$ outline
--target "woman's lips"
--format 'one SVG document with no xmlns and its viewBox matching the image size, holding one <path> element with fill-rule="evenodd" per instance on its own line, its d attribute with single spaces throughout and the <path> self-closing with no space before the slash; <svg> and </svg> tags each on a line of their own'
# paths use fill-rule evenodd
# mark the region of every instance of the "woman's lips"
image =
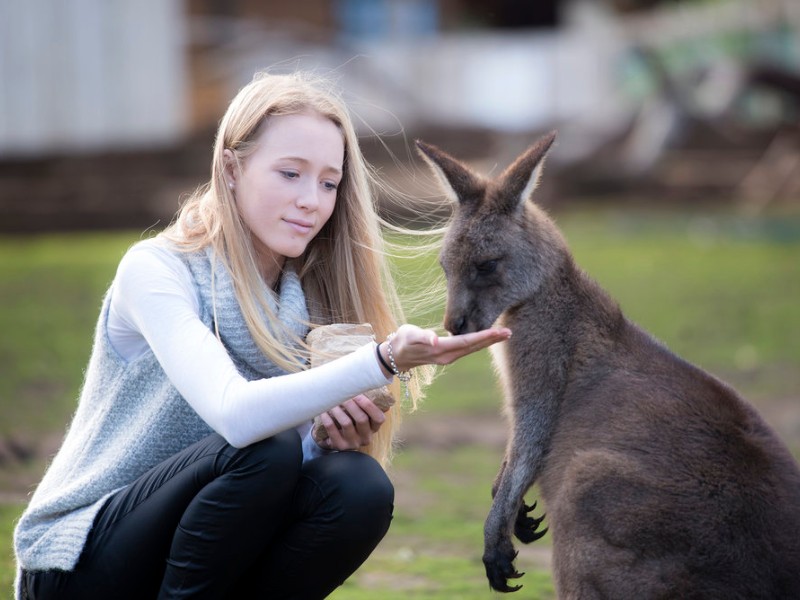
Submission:
<svg viewBox="0 0 800 600">
<path fill-rule="evenodd" d="M 313 223 L 304 220 L 284 219 L 285 222 L 295 231 L 301 234 L 306 234 L 312 231 L 313 227 Z"/>
</svg>

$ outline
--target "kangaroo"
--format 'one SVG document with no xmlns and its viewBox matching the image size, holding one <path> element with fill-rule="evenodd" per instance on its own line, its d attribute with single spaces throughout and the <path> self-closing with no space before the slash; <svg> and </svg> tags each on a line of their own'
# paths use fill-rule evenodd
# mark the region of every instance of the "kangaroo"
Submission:
<svg viewBox="0 0 800 600">
<path fill-rule="evenodd" d="M 664 598 L 775 599 L 800 598 L 800 468 L 790 452 L 764 420 L 731 387 L 675 355 L 623 315 L 617 303 L 577 266 L 558 227 L 531 198 L 556 132 L 542 137 L 496 178 L 487 179 L 438 148 L 418 140 L 417 146 L 455 207 L 439 257 L 448 284 L 444 326 L 453 334 L 477 331 L 497 324 L 513 330 L 510 340 L 492 347 L 492 358 L 502 384 L 511 431 L 502 465 L 492 488 L 493 502 L 485 523 L 484 563 L 490 587 L 503 593 L 520 589 L 509 582 L 523 575 L 516 570 L 512 535 L 527 544 L 545 533 L 523 497 L 535 481 L 547 510 L 552 545 L 554 582 L 560 598 L 660 599 Z"/>
</svg>

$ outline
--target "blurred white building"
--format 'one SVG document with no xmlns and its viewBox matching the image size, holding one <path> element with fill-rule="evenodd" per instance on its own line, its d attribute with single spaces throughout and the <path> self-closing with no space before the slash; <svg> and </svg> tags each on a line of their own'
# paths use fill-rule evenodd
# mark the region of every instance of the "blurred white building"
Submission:
<svg viewBox="0 0 800 600">
<path fill-rule="evenodd" d="M 355 112 L 369 128 L 381 132 L 413 129 L 417 123 L 523 133 L 565 123 L 612 130 L 631 117 L 634 100 L 620 85 L 620 60 L 632 43 L 677 45 L 721 28 L 773 28 L 791 15 L 797 25 L 798 0 L 731 0 L 690 4 L 682 8 L 625 20 L 612 17 L 606 1 L 556 0 L 529 2 L 474 0 L 33 0 L 1 0 L 0 5 L 0 158 L 171 146 L 195 131 L 212 130 L 230 98 L 258 70 L 304 67 L 329 71 L 339 78 Z M 469 23 L 470 18 L 483 19 L 484 24 Z"/>
<path fill-rule="evenodd" d="M 129 148 L 158 146 L 171 143 L 186 132 L 186 112 L 188 88 L 186 18 L 183 0 L 3 0 L 0 4 L 0 157 L 103 150 L 118 147 Z"/>
<path fill-rule="evenodd" d="M 341 0 L 302 4 L 312 17 L 307 23 L 276 7 L 285 3 L 231 2 L 229 14 L 218 9 L 226 3 L 179 0 L 5 0 L 0 3 L 0 158 L 158 147 L 176 143 L 191 130 L 215 122 L 230 97 L 260 68 L 289 69 L 299 66 L 333 72 L 352 98 L 354 109 L 370 128 L 381 130 L 412 126 L 418 120 L 448 127 L 469 126 L 512 131 L 535 128 L 589 109 L 596 111 L 611 92 L 607 57 L 613 48 L 582 32 L 562 34 L 557 28 L 441 32 L 442 10 L 454 2 L 428 0 Z M 268 14 L 259 20 L 259 9 Z"/>
</svg>

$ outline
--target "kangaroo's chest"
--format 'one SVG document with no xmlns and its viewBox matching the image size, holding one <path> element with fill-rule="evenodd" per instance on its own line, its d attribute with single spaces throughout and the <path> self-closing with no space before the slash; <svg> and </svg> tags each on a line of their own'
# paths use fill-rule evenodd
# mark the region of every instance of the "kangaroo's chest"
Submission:
<svg viewBox="0 0 800 600">
<path fill-rule="evenodd" d="M 500 384 L 503 390 L 504 401 L 508 404 L 511 400 L 511 392 L 513 388 L 513 376 L 509 361 L 509 344 L 506 342 L 495 344 L 489 348 L 495 370 Z"/>
<path fill-rule="evenodd" d="M 507 367 L 508 362 L 507 360 L 508 350 L 507 343 L 502 342 L 490 346 L 489 349 L 493 364 L 497 371 L 498 378 L 502 381 L 505 381 L 509 379 L 510 375 L 509 369 Z"/>
<path fill-rule="evenodd" d="M 564 367 L 569 359 L 569 351 L 558 331 L 553 331 L 534 307 L 525 306 L 512 315 L 503 315 L 498 321 L 499 325 L 509 327 L 512 331 L 512 336 L 508 341 L 491 346 L 490 350 L 497 376 L 501 383 L 507 404 L 535 402 L 537 398 L 544 397 L 551 399 L 556 395 L 560 395 L 565 381 Z"/>
</svg>

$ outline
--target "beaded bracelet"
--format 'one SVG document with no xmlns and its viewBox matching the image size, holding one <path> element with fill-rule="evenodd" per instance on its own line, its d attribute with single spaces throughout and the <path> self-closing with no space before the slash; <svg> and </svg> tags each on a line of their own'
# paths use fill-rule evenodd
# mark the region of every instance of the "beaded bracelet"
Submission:
<svg viewBox="0 0 800 600">
<path fill-rule="evenodd" d="M 399 372 L 394 356 L 392 345 L 391 342 L 396 333 L 390 333 L 386 340 L 387 346 L 387 352 L 392 371 L 397 377 L 401 381 L 404 391 L 405 398 L 408 400 L 410 397 L 408 386 L 408 382 L 412 379 L 412 375 L 410 371 Z"/>
</svg>

